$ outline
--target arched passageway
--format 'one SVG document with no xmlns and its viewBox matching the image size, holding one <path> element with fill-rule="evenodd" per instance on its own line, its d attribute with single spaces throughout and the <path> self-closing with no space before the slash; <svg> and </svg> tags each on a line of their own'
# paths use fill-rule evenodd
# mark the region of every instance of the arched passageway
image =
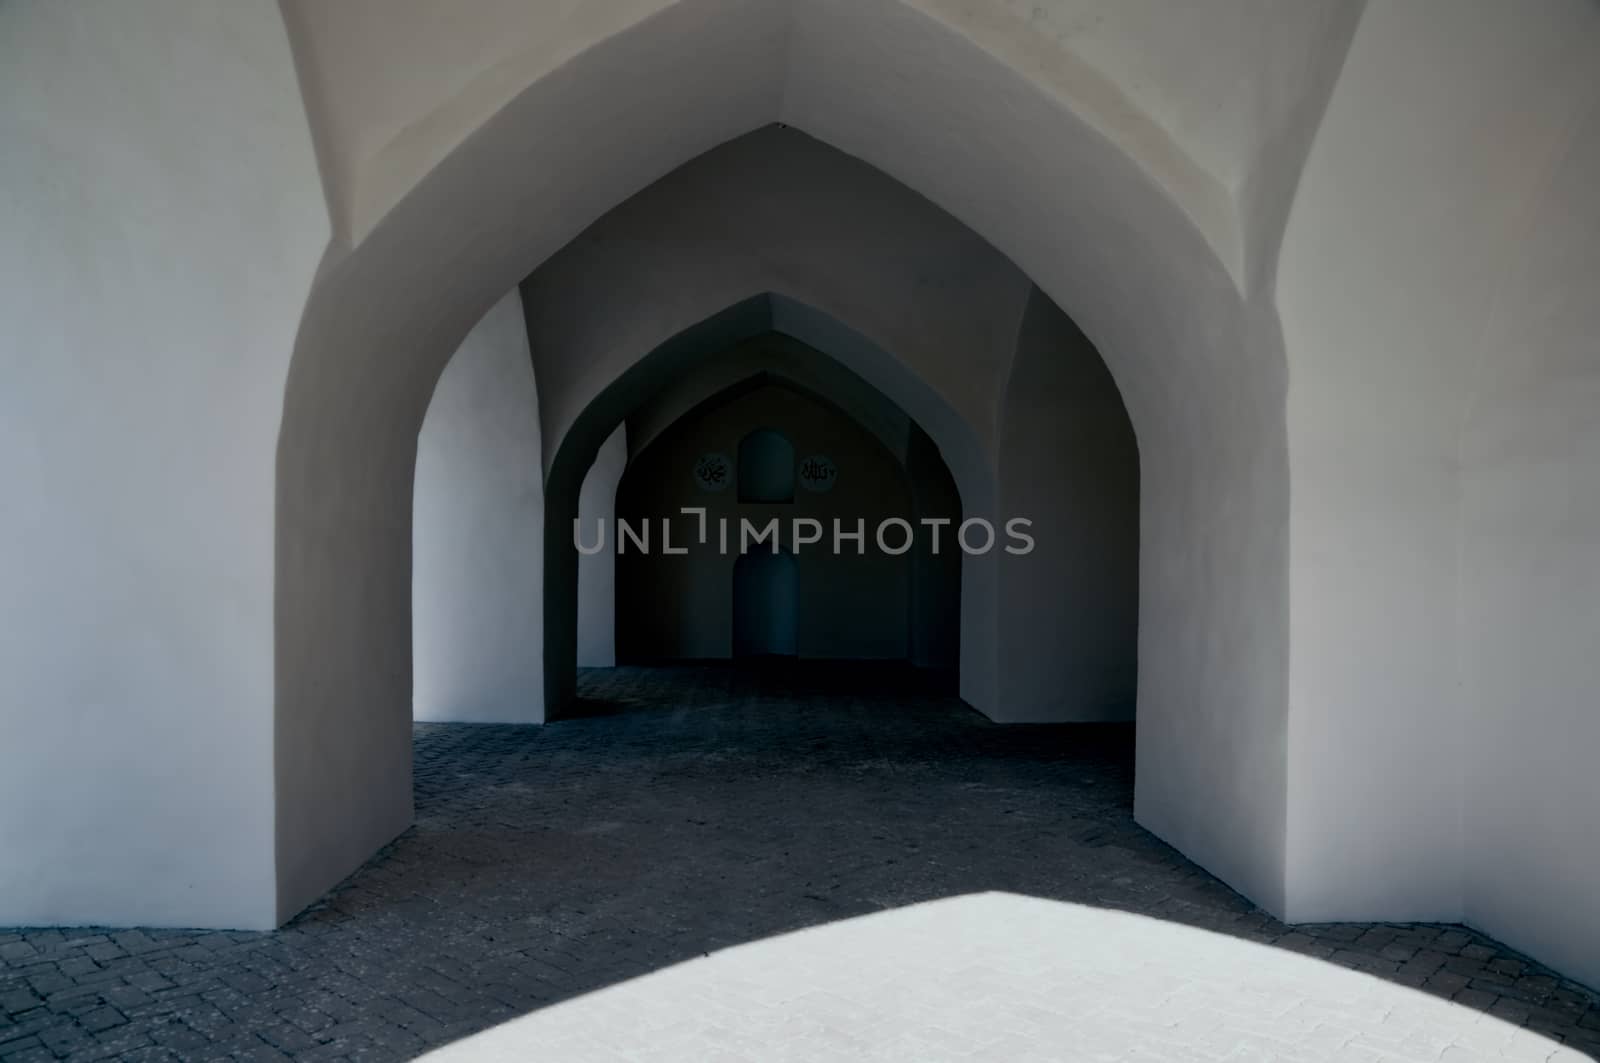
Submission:
<svg viewBox="0 0 1600 1063">
<path fill-rule="evenodd" d="M 658 398 L 681 418 L 749 390 L 749 380 L 740 379 L 716 394 L 689 402 L 663 393 L 704 366 L 707 382 L 721 378 L 717 373 L 759 371 L 777 349 L 832 391 L 856 395 L 856 409 L 864 422 L 877 425 L 874 447 L 892 454 L 902 467 L 901 477 L 915 484 L 915 505 L 908 494 L 902 515 L 962 513 L 963 497 L 946 468 L 940 450 L 887 395 L 854 370 L 872 371 L 904 395 L 917 395 L 917 381 L 865 339 L 782 296 L 760 296 L 740 302 L 669 339 L 637 362 L 583 410 L 552 460 L 546 483 L 546 707 L 556 717 L 573 692 L 570 610 L 576 607 L 576 581 L 568 534 L 574 515 L 573 485 L 590 459 L 585 451 L 632 416 L 645 415 L 645 422 L 629 433 L 640 448 L 650 447 L 666 434 L 661 412 L 647 409 Z M 949 607 L 933 608 L 933 597 L 959 595 L 959 555 L 948 551 L 936 565 L 928 559 L 920 586 L 927 600 L 917 638 L 925 647 L 954 652 L 962 637 Z M 634 511 L 635 519 L 660 520 L 690 501 L 676 494 L 691 483 L 662 467 L 644 480 L 659 494 L 647 515 Z M 694 581 L 683 575 L 683 593 L 711 597 L 700 606 L 710 615 L 727 617 L 725 591 L 733 556 L 706 557 L 717 574 L 695 591 Z M 682 654 L 675 639 L 651 641 L 645 658 L 725 656 L 731 639 L 725 627 L 708 632 L 700 648 Z M 783 330 L 816 336 L 844 356 L 826 355 Z M 705 504 L 738 504 L 738 492 L 693 499 Z M 739 507 L 711 518 L 729 520 L 738 549 Z M 721 445 L 727 451 L 759 423 L 751 423 Z M 896 607 L 902 619 L 890 629 L 906 630 L 904 595 Z M 874 629 L 874 612 L 858 618 L 859 629 Z M 854 491 L 825 497 L 853 505 Z M 992 496 L 992 485 L 984 481 L 975 486 L 979 496 Z M 967 450 L 966 467 L 981 467 L 982 459 Z M 855 432 L 847 415 L 833 427 Z M 626 595 L 626 580 L 619 575 L 619 605 Z M 635 614 L 635 625 L 650 620 L 656 613 Z M 716 355 L 731 354 L 725 368 L 718 368 Z M 965 580 L 981 581 L 988 573 L 977 570 Z M 657 556 L 649 564 L 666 565 L 675 559 Z M 952 441 L 960 448 L 967 435 L 957 434 Z M 952 669 L 954 655 L 938 662 Z M 762 526 L 774 514 L 762 514 Z M 619 506 L 619 518 L 630 512 Z"/>
<path fill-rule="evenodd" d="M 412 617 L 413 716 L 420 721 L 538 722 L 537 703 L 528 696 L 541 682 L 538 656 L 529 649 L 542 643 L 542 490 L 536 390 L 520 300 L 514 290 L 495 304 L 464 341 L 440 377 L 418 436 L 413 510 Z"/>
<path fill-rule="evenodd" d="M 792 549 L 797 514 L 817 520 L 821 542 L 800 551 L 805 585 L 813 589 L 801 622 L 801 655 L 909 660 L 955 673 L 960 650 L 963 556 L 950 542 L 964 502 L 939 449 L 897 403 L 851 368 L 867 366 L 914 395 L 915 380 L 857 335 L 782 297 L 760 296 L 729 308 L 669 340 L 639 361 L 583 411 L 554 459 L 546 486 L 546 707 L 553 718 L 573 696 L 569 610 L 576 607 L 576 580 L 567 531 L 575 511 L 571 488 L 587 458 L 580 448 L 626 424 L 635 449 L 619 495 L 618 517 L 659 532 L 663 522 L 676 521 L 679 544 L 700 534 L 684 507 L 704 508 L 708 539 L 680 545 L 690 557 L 622 552 L 618 559 L 618 645 L 623 660 L 726 658 L 733 643 L 727 590 L 742 543 L 742 520 L 761 530 L 776 519 L 775 536 Z M 704 454 L 742 452 L 738 444 L 776 419 L 786 426 L 785 438 L 826 439 L 861 459 L 853 484 L 824 494 L 800 490 L 794 503 L 749 502 L 732 489 L 697 493 L 687 469 Z M 944 550 L 934 555 L 925 533 L 906 556 L 885 555 L 873 540 L 878 522 L 893 517 L 917 522 L 925 517 L 949 522 Z M 866 529 L 862 552 L 833 553 L 834 520 L 854 528 L 859 520 Z M 831 340 L 852 364 L 777 330 L 780 323 Z M 683 431 L 686 425 L 706 428 L 700 435 Z M 988 578 L 981 568 L 968 581 Z"/>
<path fill-rule="evenodd" d="M 1029 474 L 999 482 L 1009 378 L 1032 357 L 1100 364 L 1099 354 L 1065 315 L 1030 311 L 1052 305 L 1011 263 L 951 218 L 881 174 L 790 130 L 767 130 L 719 149 L 619 207 L 528 276 L 520 286 L 537 380 L 545 476 L 544 713 L 555 716 L 571 700 L 575 656 L 576 564 L 568 545 L 579 486 L 600 447 L 631 410 L 660 385 L 662 367 L 684 366 L 697 353 L 775 330 L 827 351 L 914 416 L 932 447 L 919 452 L 947 463 L 965 516 L 1002 518 L 1001 502 L 1022 505 L 1055 489 Z M 1079 626 L 1080 632 L 1121 631 L 1131 648 L 1094 683 L 1054 684 L 1055 689 L 1085 693 L 1083 700 L 1055 704 L 1009 684 L 1024 658 L 1008 656 L 999 619 L 1005 606 L 996 557 L 962 556 L 960 636 L 921 643 L 920 658 L 930 662 L 959 645 L 962 696 L 997 719 L 1101 718 L 1110 706 L 1132 711 L 1134 607 L 1119 607 L 1115 623 Z M 1164 679 L 1140 674 L 1141 722 L 1162 715 Z M 1151 535 L 1171 525 L 1151 512 L 1147 493 L 1139 551 L 1123 548 L 1129 560 L 1151 549 Z M 1147 463 L 1143 440 L 1136 460 L 1126 415 L 1119 413 L 1128 473 Z M 1120 412 L 1124 388 L 1101 370 L 1097 393 Z M 1186 450 L 1169 452 L 1185 461 L 1227 460 L 1228 449 Z M 1030 668 L 1077 661 L 1078 650 L 1032 655 Z M 723 191 L 727 182 L 765 189 L 762 197 L 728 199 Z M 749 294 L 767 280 L 804 296 Z M 1192 395 L 1178 416 L 1193 419 L 1205 405 Z M 1140 754 L 1162 756 L 1159 726 Z M 1214 542 L 1223 551 L 1240 549 L 1244 541 L 1231 536 Z M 372 570 L 376 555 L 349 559 L 357 570 Z M 1133 595 L 1131 569 L 1113 593 Z M 1231 403 L 1230 432 L 1248 423 Z M 1263 622 L 1259 611 L 1232 614 L 1245 623 Z M 1035 583 L 1012 588 L 1032 596 L 1048 593 Z M 321 462 L 303 469 L 319 478 L 330 470 Z M 1185 475 L 1171 482 L 1186 491 L 1195 481 Z M 329 624 L 334 617 L 321 612 L 306 623 Z M 1168 770 L 1156 773 L 1174 786 L 1182 779 Z M 581 281 L 599 273 L 609 278 L 604 286 Z M 731 208 L 753 215 L 715 219 Z M 1192 531 L 1182 554 L 1196 557 Z M 285 593 L 281 608 L 292 611 L 295 594 Z M 1176 603 L 1165 601 L 1166 618 L 1174 622 Z M 1034 614 L 1031 631 L 1050 629 Z M 1111 526 L 1125 536 L 1132 519 Z M 285 639 L 308 636 L 298 624 Z M 1176 659 L 1156 652 L 1164 670 Z M 799 231 L 818 243 L 795 243 Z"/>
<path fill-rule="evenodd" d="M 183 332 L 148 390 L 150 418 L 197 434 L 195 480 L 238 495 L 240 517 L 215 528 L 234 624 L 195 624 L 217 583 L 198 579 L 175 598 L 156 582 L 176 557 L 151 534 L 136 585 L 175 603 L 163 637 L 206 647 L 186 659 L 222 662 L 215 685 L 175 678 L 181 669 L 137 668 L 141 704 L 172 700 L 254 754 L 248 770 L 207 777 L 229 800 L 180 802 L 186 785 L 157 787 L 140 822 L 177 803 L 203 812 L 203 835 L 239 839 L 227 880 L 271 866 L 272 889 L 236 881 L 241 920 L 261 924 L 293 913 L 410 821 L 411 517 L 418 431 L 442 368 L 476 320 L 519 281 L 530 324 L 547 464 L 581 410 L 633 359 L 709 316 L 762 292 L 781 292 L 906 363 L 931 403 L 901 399 L 943 451 L 970 512 L 993 509 L 996 438 L 1021 315 L 1035 288 L 1070 315 L 1107 361 L 1139 435 L 1142 505 L 1140 695 L 1142 818 L 1253 894 L 1275 904 L 1282 868 L 1286 535 L 1282 352 L 1270 314 L 1254 303 L 1304 143 L 1292 119 L 1319 106 L 1323 16 L 1285 30 L 1314 59 L 1266 85 L 1260 61 L 1227 65 L 1229 82 L 1272 102 L 1263 125 L 1208 151 L 1155 93 L 1118 94 L 1081 55 L 1037 63 L 1049 38 L 1009 19 L 987 24 L 948 5 L 885 1 L 633 4 L 572 25 L 535 10 L 512 33 L 473 38 L 509 49 L 448 86 L 360 34 L 357 10 L 285 3 L 292 57 L 277 37 L 227 70 L 207 68 L 249 100 L 255 71 L 271 84 L 295 163 L 266 169 L 296 191 L 291 205 L 264 179 L 248 239 L 270 233 L 258 262 L 281 263 L 310 291 L 288 355 L 282 311 L 303 289 L 218 299 L 272 317 Z M 969 701 L 1002 713 L 999 630 L 991 622 L 962 627 L 963 681 Z M 624 216 L 645 226 L 632 272 L 590 241 L 544 270 L 591 223 L 632 200 Z M 175 896 L 185 876 L 213 883 L 210 861 L 162 837 L 146 895 Z M 166 449 L 127 459 L 149 505 L 183 507 L 193 483 L 152 473 Z M 272 336 L 247 370 L 207 359 L 244 334 Z M 697 270 L 665 270 L 657 253 L 691 238 L 712 253 Z M 974 616 L 995 615 L 993 574 L 962 588 Z M 605 276 L 563 314 L 557 277 Z M 238 402 L 184 402 L 184 380 L 213 381 Z M 403 10 L 381 20 L 394 42 L 427 40 Z M 701 207 L 666 215 L 631 197 L 648 189 Z M 328 214 L 305 227 L 301 193 L 321 188 Z M 50 15 L 6 14 L 50 30 Z M 77 838 L 95 830 L 63 808 Z M 239 705 L 237 717 L 206 714 L 214 704 Z M 180 539 L 212 557 L 204 536 Z"/>
</svg>

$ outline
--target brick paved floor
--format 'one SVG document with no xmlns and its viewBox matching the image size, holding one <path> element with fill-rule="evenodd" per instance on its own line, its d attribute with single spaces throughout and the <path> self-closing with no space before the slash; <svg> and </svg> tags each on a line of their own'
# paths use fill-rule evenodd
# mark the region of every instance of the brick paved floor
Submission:
<svg viewBox="0 0 1600 1063">
<path fill-rule="evenodd" d="M 1591 995 L 1488 939 L 1457 927 L 1404 924 L 1283 927 L 1131 822 L 1131 732 L 1122 728 L 998 727 L 904 674 L 836 669 L 778 674 L 721 669 L 624 669 L 584 674 L 582 717 L 540 728 L 419 725 L 416 731 L 417 824 L 318 905 L 275 934 L 145 930 L 0 930 L 0 1058 L 410 1058 L 438 1049 L 438 1059 L 1086 1058 L 1450 1060 L 1600 1058 L 1600 1007 Z"/>
</svg>

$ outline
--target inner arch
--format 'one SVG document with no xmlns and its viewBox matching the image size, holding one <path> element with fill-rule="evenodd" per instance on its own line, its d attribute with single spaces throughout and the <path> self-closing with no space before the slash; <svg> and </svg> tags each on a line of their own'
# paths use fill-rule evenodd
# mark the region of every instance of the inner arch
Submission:
<svg viewBox="0 0 1600 1063">
<path fill-rule="evenodd" d="M 547 716 L 556 716 L 575 696 L 576 629 L 572 621 L 578 607 L 577 560 L 570 540 L 583 478 L 605 441 L 627 418 L 668 386 L 717 354 L 769 334 L 789 335 L 780 323 L 800 322 L 813 326 L 805 331 L 837 341 L 837 346 L 812 349 L 853 371 L 865 366 L 888 385 L 879 385 L 863 372 L 862 381 L 909 415 L 913 423 L 924 424 L 920 409 L 928 408 L 935 426 L 925 428 L 954 477 L 961 510 L 974 510 L 973 498 L 988 506 L 995 494 L 990 465 L 970 431 L 951 430 L 961 420 L 939 404 L 899 362 L 844 324 L 784 297 L 764 294 L 741 301 L 668 338 L 638 359 L 579 413 L 551 457 L 545 485 L 545 692 Z M 963 605 L 961 671 L 982 672 L 993 665 L 982 656 L 993 647 L 980 637 L 974 654 L 966 651 L 968 632 L 992 630 L 994 594 L 991 567 L 981 559 L 968 558 L 962 567 L 961 593 Z"/>
</svg>

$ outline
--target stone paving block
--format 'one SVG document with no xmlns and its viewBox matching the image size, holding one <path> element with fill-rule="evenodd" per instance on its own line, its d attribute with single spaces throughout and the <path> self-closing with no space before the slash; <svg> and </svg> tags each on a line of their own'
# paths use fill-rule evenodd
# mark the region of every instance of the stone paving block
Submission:
<svg viewBox="0 0 1600 1063">
<path fill-rule="evenodd" d="M 65 1056 L 89 1043 L 91 1039 L 89 1033 L 75 1024 L 51 1025 L 40 1031 L 38 1037 L 43 1045 L 59 1056 Z"/>
<path fill-rule="evenodd" d="M 20 1043 L 10 1046 L 0 1045 L 0 1059 L 8 1063 L 52 1063 L 57 1057 L 55 1053 L 45 1046 L 36 1037 L 32 1037 L 24 1044 Z"/>
<path fill-rule="evenodd" d="M 29 1010 L 40 1005 L 43 1001 L 29 988 L 24 987 L 10 990 L 0 995 L 0 1011 L 9 1015 Z"/>
<path fill-rule="evenodd" d="M 543 1058 L 1059 1059 L 1063 1058 L 1328 1060 L 1600 1058 L 1600 1013 L 1593 994 L 1469 929 L 1428 924 L 1282 925 L 1132 822 L 1132 730 L 1122 726 L 996 727 L 915 673 L 821 666 L 800 669 L 626 668 L 583 673 L 579 716 L 544 727 L 417 725 L 414 740 L 417 824 L 289 926 L 273 934 L 137 928 L 0 928 L 0 1058 L 406 1060 L 439 1048 L 443 1063 L 532 1024 Z M 980 898 L 1023 898 L 1171 934 L 1173 946 L 1121 981 L 1099 977 L 1128 958 L 1114 943 L 1033 936 L 1003 924 L 956 943 L 940 903 L 985 904 Z M 908 931 L 873 952 L 852 928 L 905 917 Z M 1278 973 L 1270 977 L 1227 958 L 1249 954 Z"/>
<path fill-rule="evenodd" d="M 78 1017 L 78 1024 L 89 1033 L 94 1034 L 126 1023 L 126 1018 L 114 1008 L 109 1006 L 102 1006 Z"/>
</svg>

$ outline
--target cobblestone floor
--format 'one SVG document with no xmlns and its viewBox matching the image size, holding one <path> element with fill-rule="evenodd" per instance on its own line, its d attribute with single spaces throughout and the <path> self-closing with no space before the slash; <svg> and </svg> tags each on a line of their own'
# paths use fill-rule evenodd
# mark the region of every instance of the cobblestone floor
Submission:
<svg viewBox="0 0 1600 1063">
<path fill-rule="evenodd" d="M 1592 995 L 1489 939 L 1457 927 L 1409 924 L 1281 926 L 1132 822 L 1131 733 L 1127 728 L 998 727 L 902 673 L 834 669 L 783 673 L 681 668 L 586 672 L 580 717 L 541 728 L 419 725 L 415 735 L 417 824 L 319 904 L 276 933 L 85 929 L 0 930 L 0 1059 L 412 1058 L 440 1048 L 440 1059 L 733 1058 L 1570 1059 L 1600 1057 L 1600 1006 Z"/>
</svg>

